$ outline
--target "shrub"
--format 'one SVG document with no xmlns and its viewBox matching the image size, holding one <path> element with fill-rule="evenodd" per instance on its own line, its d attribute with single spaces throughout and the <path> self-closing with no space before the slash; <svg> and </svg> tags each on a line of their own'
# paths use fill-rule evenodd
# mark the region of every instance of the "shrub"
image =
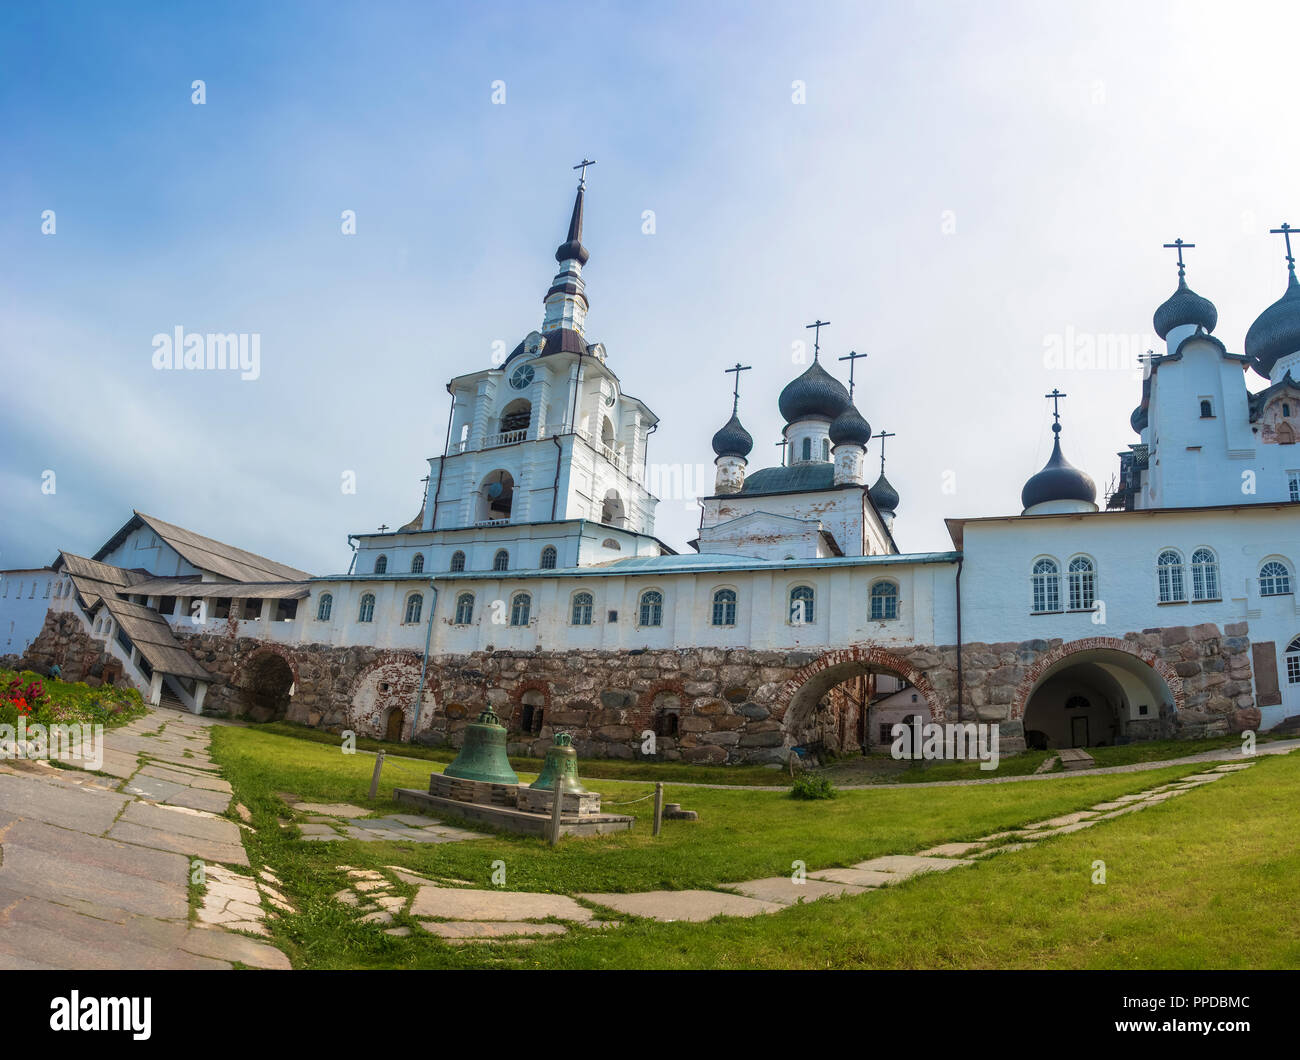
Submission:
<svg viewBox="0 0 1300 1060">
<path fill-rule="evenodd" d="M 830 799 L 835 798 L 838 792 L 828 778 L 819 774 L 803 774 L 796 778 L 791 788 L 790 794 L 792 798 L 809 800 Z"/>
</svg>

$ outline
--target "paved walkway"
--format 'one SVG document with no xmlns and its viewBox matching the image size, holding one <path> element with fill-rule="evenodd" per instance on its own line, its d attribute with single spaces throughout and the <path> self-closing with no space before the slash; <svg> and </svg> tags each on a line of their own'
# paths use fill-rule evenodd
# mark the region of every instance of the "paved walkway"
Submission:
<svg viewBox="0 0 1300 1060">
<path fill-rule="evenodd" d="M 1093 805 L 1087 809 L 977 838 L 970 842 L 945 844 L 914 854 L 884 855 L 851 866 L 739 882 L 710 889 L 629 893 L 581 893 L 575 896 L 479 889 L 459 881 L 429 879 L 396 866 L 387 866 L 394 877 L 417 888 L 410 901 L 395 895 L 384 873 L 342 866 L 353 886 L 334 897 L 366 912 L 366 921 L 388 923 L 396 912 L 407 911 L 424 930 L 456 945 L 501 941 L 523 945 L 565 933 L 573 926 L 619 927 L 618 915 L 642 917 L 663 922 L 702 922 L 719 915 L 746 917 L 774 913 L 799 902 L 872 891 L 930 872 L 942 872 L 974 864 L 976 860 L 1024 849 L 1042 839 L 1080 831 L 1172 799 L 1251 767 L 1254 762 L 1238 760 L 1176 781 Z M 409 934 L 408 928 L 389 929 L 388 934 Z"/>
<path fill-rule="evenodd" d="M 266 935 L 265 918 L 289 907 L 267 873 L 255 880 L 249 871 L 239 823 L 222 816 L 231 802 L 231 790 L 208 755 L 210 720 L 168 711 L 152 711 L 145 717 L 106 732 L 102 776 L 38 761 L 0 760 L 0 968 L 231 968 L 237 963 L 254 967 L 289 968 L 289 961 L 279 949 L 228 929 Z M 208 888 L 194 923 L 190 922 L 189 881 L 201 869 Z"/>
</svg>

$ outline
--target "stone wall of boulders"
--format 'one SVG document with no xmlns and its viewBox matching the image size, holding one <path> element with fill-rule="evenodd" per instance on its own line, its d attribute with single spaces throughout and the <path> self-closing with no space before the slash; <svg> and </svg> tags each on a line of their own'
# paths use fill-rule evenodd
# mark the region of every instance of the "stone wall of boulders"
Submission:
<svg viewBox="0 0 1300 1060">
<path fill-rule="evenodd" d="M 839 730 L 831 696 L 813 704 L 799 694 L 822 672 L 832 677 L 852 668 L 891 666 L 924 692 L 931 717 L 956 721 L 957 655 L 955 646 L 857 647 L 824 653 L 699 648 L 640 652 L 486 652 L 429 658 L 418 727 L 414 732 L 414 705 L 420 686 L 420 653 L 322 645 L 285 645 L 223 634 L 181 634 L 181 643 L 218 678 L 207 697 L 207 709 L 241 717 L 253 707 L 246 678 L 266 651 L 280 655 L 293 671 L 294 689 L 286 717 L 327 730 L 382 737 L 392 711 L 403 711 L 402 737 L 426 743 L 460 743 L 464 727 L 489 705 L 510 731 L 510 753 L 542 755 L 557 731 L 569 731 L 580 756 L 634 759 L 646 755 L 695 763 L 777 762 L 785 760 L 792 746 L 815 742 Z M 1104 649 L 1129 653 L 1158 671 L 1173 693 L 1173 708 L 1148 722 L 1130 722 L 1128 735 L 1135 739 L 1210 735 L 1258 726 L 1245 623 L 1219 628 L 1211 624 L 1144 631 L 1070 642 L 1051 640 L 966 645 L 963 652 L 964 720 L 999 723 L 1006 752 L 1023 745 L 1023 708 L 1038 679 L 1054 664 L 1076 652 Z"/>
<path fill-rule="evenodd" d="M 48 610 L 41 630 L 18 662 L 17 668 L 29 669 L 46 675 L 52 665 L 59 665 L 62 680 L 73 682 L 82 681 L 95 686 L 106 681 L 113 684 L 137 687 L 124 673 L 121 662 L 109 653 L 104 642 L 91 636 L 80 617 L 73 612 Z M 147 695 L 148 688 L 140 688 L 141 693 Z"/>
</svg>

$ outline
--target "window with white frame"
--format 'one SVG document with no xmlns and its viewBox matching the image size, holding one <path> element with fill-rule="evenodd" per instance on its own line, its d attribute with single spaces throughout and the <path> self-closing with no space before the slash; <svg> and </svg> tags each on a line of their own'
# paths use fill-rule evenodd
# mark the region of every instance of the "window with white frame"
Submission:
<svg viewBox="0 0 1300 1060">
<path fill-rule="evenodd" d="M 512 600 L 510 625 L 518 627 L 528 625 L 530 620 L 531 602 L 531 595 L 526 592 L 520 592 L 515 594 Z"/>
<path fill-rule="evenodd" d="M 463 572 L 465 568 L 466 559 L 464 551 L 456 550 L 451 557 L 450 568 L 450 572 Z"/>
<path fill-rule="evenodd" d="M 1157 562 L 1158 597 L 1160 603 L 1183 602 L 1187 600 L 1182 555 L 1177 550 L 1167 549 L 1159 554 Z"/>
<path fill-rule="evenodd" d="M 1261 567 L 1259 576 L 1260 594 L 1264 596 L 1287 595 L 1292 592 L 1291 585 L 1290 573 L 1285 564 L 1279 561 L 1273 560 L 1264 563 Z"/>
<path fill-rule="evenodd" d="M 367 593 L 362 596 L 360 603 L 358 617 L 358 622 L 365 623 L 373 621 L 375 598 L 373 594 Z"/>
<path fill-rule="evenodd" d="M 493 562 L 493 571 L 505 571 L 509 569 L 509 555 L 506 550 L 502 549 L 496 552 Z"/>
<path fill-rule="evenodd" d="M 329 621 L 332 612 L 333 598 L 331 593 L 323 593 L 318 601 L 317 618 L 318 621 Z"/>
<path fill-rule="evenodd" d="M 870 618 L 874 620 L 885 620 L 896 619 L 898 615 L 898 587 L 895 581 L 878 581 L 870 587 Z"/>
<path fill-rule="evenodd" d="M 803 585 L 793 588 L 790 592 L 789 622 L 793 625 L 801 625 L 810 624 L 815 621 L 815 594 L 812 586 Z"/>
<path fill-rule="evenodd" d="M 412 560 L 410 569 L 411 573 L 423 573 L 425 561 L 423 553 L 417 553 Z"/>
<path fill-rule="evenodd" d="M 1288 497 L 1291 502 L 1300 502 L 1300 470 L 1290 470 L 1286 472 L 1287 476 Z"/>
<path fill-rule="evenodd" d="M 1055 560 L 1046 556 L 1036 561 L 1032 569 L 1031 581 L 1032 585 L 1032 608 L 1034 613 L 1046 613 L 1061 611 L 1060 577 L 1059 566 Z"/>
<path fill-rule="evenodd" d="M 1095 602 L 1095 567 L 1092 560 L 1085 556 L 1079 556 L 1072 559 L 1069 564 L 1067 581 L 1069 610 L 1092 610 Z"/>
<path fill-rule="evenodd" d="M 387 568 L 388 560 L 386 554 L 381 554 L 376 560 L 374 566 L 374 574 L 383 574 L 387 572 Z"/>
<path fill-rule="evenodd" d="M 1211 549 L 1202 547 L 1195 550 L 1192 555 L 1191 560 L 1193 599 L 1198 601 L 1220 600 L 1218 565 L 1216 555 Z"/>
<path fill-rule="evenodd" d="M 639 620 L 638 625 L 644 627 L 656 627 L 662 625 L 663 615 L 663 594 L 657 590 L 647 590 L 641 594 L 639 602 Z"/>
<path fill-rule="evenodd" d="M 454 623 L 458 625 L 468 625 L 472 622 L 474 607 L 474 597 L 472 593 L 466 592 L 457 595 Z"/>
<path fill-rule="evenodd" d="M 720 589 L 713 594 L 712 619 L 712 626 L 734 626 L 736 622 L 736 609 L 737 595 L 735 591 L 730 589 Z"/>
<path fill-rule="evenodd" d="M 1298 636 L 1288 644 L 1285 653 L 1286 679 L 1289 685 L 1300 685 L 1300 636 Z"/>
<path fill-rule="evenodd" d="M 407 597 L 404 615 L 404 624 L 415 624 L 420 622 L 422 611 L 423 598 L 422 594 L 416 593 L 412 593 Z"/>
<path fill-rule="evenodd" d="M 571 617 L 571 624 L 577 626 L 588 626 L 592 624 L 594 602 L 593 593 L 582 591 L 574 594 L 572 598 Z"/>
<path fill-rule="evenodd" d="M 556 569 L 558 554 L 555 547 L 548 545 L 542 550 L 540 564 L 540 569 Z"/>
</svg>

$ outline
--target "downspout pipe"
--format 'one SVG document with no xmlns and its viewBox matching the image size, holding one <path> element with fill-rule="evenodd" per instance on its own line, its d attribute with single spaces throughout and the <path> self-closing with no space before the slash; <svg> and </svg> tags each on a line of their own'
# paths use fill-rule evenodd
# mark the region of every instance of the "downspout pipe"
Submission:
<svg viewBox="0 0 1300 1060">
<path fill-rule="evenodd" d="M 962 709 L 964 697 L 963 662 L 962 617 L 961 594 L 961 581 L 964 559 L 959 557 L 957 563 L 956 586 L 956 602 L 957 675 L 957 723 L 962 722 Z"/>
<path fill-rule="evenodd" d="M 551 515 L 551 520 L 555 522 L 558 503 L 558 485 L 561 468 L 562 453 L 563 451 L 559 436 L 552 435 L 552 440 L 555 444 L 557 449 L 557 454 L 553 490 L 553 499 Z"/>
<path fill-rule="evenodd" d="M 432 593 L 432 598 L 426 632 L 426 641 L 422 661 L 420 680 L 414 705 L 411 738 L 414 743 L 418 729 L 422 704 L 422 699 L 425 682 L 432 631 L 438 599 L 438 589 L 435 583 L 431 581 L 430 586 Z"/>
</svg>

